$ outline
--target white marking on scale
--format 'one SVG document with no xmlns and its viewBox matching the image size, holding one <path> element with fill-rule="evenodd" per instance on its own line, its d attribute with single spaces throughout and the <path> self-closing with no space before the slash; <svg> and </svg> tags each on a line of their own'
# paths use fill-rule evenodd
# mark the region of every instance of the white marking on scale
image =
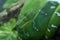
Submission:
<svg viewBox="0 0 60 40">
<path fill-rule="evenodd" d="M 55 7 L 56 6 L 51 6 L 51 9 L 54 9 Z"/>
<path fill-rule="evenodd" d="M 47 13 L 44 14 L 47 15 Z"/>
<path fill-rule="evenodd" d="M 50 31 L 50 29 L 46 29 L 48 30 L 49 33 Z"/>
<path fill-rule="evenodd" d="M 52 24 L 51 27 L 56 28 L 58 26 L 56 26 Z"/>
<path fill-rule="evenodd" d="M 60 13 L 59 12 L 55 13 L 59 16 L 60 16 Z"/>
<path fill-rule="evenodd" d="M 40 9 L 39 12 L 41 11 Z"/>
<path fill-rule="evenodd" d="M 38 29 L 35 25 L 37 24 L 33 21 L 34 25 L 33 23 L 33 27 L 37 32 L 38 30 Z"/>
<path fill-rule="evenodd" d="M 38 31 L 38 29 L 35 30 Z"/>
<path fill-rule="evenodd" d="M 52 1 L 60 3 L 60 0 L 49 0 L 47 1 Z"/>
<path fill-rule="evenodd" d="M 36 27 L 33 28 L 37 31 L 38 31 L 38 28 Z"/>
</svg>

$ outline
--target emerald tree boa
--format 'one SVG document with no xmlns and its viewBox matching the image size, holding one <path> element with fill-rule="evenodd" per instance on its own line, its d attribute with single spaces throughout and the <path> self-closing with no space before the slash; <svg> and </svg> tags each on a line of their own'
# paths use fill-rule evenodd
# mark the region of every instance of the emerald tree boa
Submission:
<svg viewBox="0 0 60 40">
<path fill-rule="evenodd" d="M 22 40 L 39 40 L 40 39 L 40 40 L 43 39 L 43 40 L 47 40 L 50 39 L 51 37 L 53 37 L 54 34 L 58 27 L 59 27 L 60 24 L 60 3 L 59 0 L 20 0 L 20 1 L 19 0 L 17 1 L 17 0 L 14 0 L 12 1 L 12 0 L 7 0 L 6 3 L 3 5 L 4 11 L 1 12 L 1 15 L 3 15 L 3 14 L 7 13 L 5 16 L 10 12 L 11 13 L 12 11 L 15 11 L 18 8 L 20 9 L 21 5 L 23 5 L 17 17 L 17 19 L 12 17 L 8 22 L 2 24 L 0 29 L 1 29 L 1 31 L 5 32 L 4 31 L 9 31 L 9 32 L 13 32 L 12 37 L 8 39 L 8 37 L 6 36 L 6 39 L 5 38 L 3 38 L 4 36 L 2 36 L 3 39 L 0 40 L 3 40 L 4 39 L 4 40 L 9 40 L 10 39 L 10 40 L 18 40 L 18 39 L 21 40 L 22 39 Z M 15 38 L 13 34 L 15 34 Z M 14 2 L 16 2 L 15 4 Z M 1 16 L 2 19 L 2 16 Z M 8 3 L 10 3 L 8 4 Z M 11 5 L 13 5 L 11 6 Z M 2 14 L 2 13 L 4 13 Z M 3 30 L 5 30 L 3 31 Z M 12 31 L 12 30 L 14 30 Z M 18 13 L 18 12 L 17 12 Z M 5 35 L 5 34 L 4 35 Z M 10 35 L 9 36 L 10 36 Z"/>
</svg>

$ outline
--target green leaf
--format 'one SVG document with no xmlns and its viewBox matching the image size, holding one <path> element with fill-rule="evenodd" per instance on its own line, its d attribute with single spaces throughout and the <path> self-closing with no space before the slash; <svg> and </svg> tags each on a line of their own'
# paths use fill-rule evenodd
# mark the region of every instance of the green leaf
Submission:
<svg viewBox="0 0 60 40">
<path fill-rule="evenodd" d="M 11 31 L 4 31 L 0 30 L 0 40 L 17 40 L 17 33 L 16 32 L 14 33 Z"/>
<path fill-rule="evenodd" d="M 3 24 L 0 28 L 1 31 L 2 29 L 5 30 L 11 30 L 15 28 L 16 24 L 16 20 L 17 19 L 13 18 L 11 19 L 7 22 Z"/>
</svg>

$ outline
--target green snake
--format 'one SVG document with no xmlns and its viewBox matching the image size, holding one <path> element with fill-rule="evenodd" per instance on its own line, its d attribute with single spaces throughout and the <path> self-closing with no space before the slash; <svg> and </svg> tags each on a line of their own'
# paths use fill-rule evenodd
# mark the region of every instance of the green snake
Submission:
<svg viewBox="0 0 60 40">
<path fill-rule="evenodd" d="M 13 31 L 17 31 L 16 39 L 17 37 L 21 38 L 22 40 L 39 40 L 39 39 L 45 38 L 43 40 L 47 40 L 50 39 L 54 35 L 55 32 L 59 26 L 60 24 L 60 3 L 58 1 L 54 1 L 54 0 L 23 0 L 24 1 L 24 4 L 18 16 L 17 19 L 14 18 L 11 18 L 15 20 L 15 22 L 12 20 L 12 22 L 11 21 L 8 21 L 8 23 L 5 23 L 1 26 L 2 29 L 1 30 L 3 29 L 3 30 L 6 30 L 6 31 L 12 31 L 15 28 L 17 29 Z M 9 1 L 7 0 L 6 3 L 3 6 L 4 9 L 8 8 L 8 6 L 12 5 L 13 3 L 17 2 L 17 0 L 14 0 L 12 1 L 12 0 L 9 0 Z M 14 40 L 15 38 L 14 39 L 12 37 L 11 40 L 13 39 Z M 11 29 L 9 30 L 9 28 Z M 6 39 L 3 39 L 6 40 Z M 12 23 L 14 23 L 12 24 Z M 5 28 L 7 28 L 5 29 Z M 19 0 L 18 0 L 19 1 Z M 11 22 L 11 23 L 10 23 Z M 18 35 L 18 36 L 17 36 Z M 2 37 L 3 38 L 3 37 Z M 17 39 L 16 40 L 17 40 Z"/>
</svg>

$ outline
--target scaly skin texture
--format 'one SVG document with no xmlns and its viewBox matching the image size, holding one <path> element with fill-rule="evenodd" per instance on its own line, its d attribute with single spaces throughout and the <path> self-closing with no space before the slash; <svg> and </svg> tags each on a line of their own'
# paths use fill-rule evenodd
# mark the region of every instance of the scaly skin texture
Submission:
<svg viewBox="0 0 60 40">
<path fill-rule="evenodd" d="M 18 27 L 18 32 L 20 37 L 24 40 L 37 40 L 42 38 L 43 36 L 47 39 L 51 37 L 51 35 L 53 35 L 55 30 L 57 29 L 51 28 L 51 24 L 53 28 L 54 27 L 58 27 L 57 23 L 58 24 L 60 24 L 59 22 L 60 18 L 59 20 L 60 16 L 58 19 L 57 17 L 55 21 L 55 17 L 54 14 L 56 13 L 54 13 L 59 5 L 59 3 L 54 1 L 52 1 L 54 2 L 50 1 L 45 4 L 40 2 L 44 1 L 42 0 L 43 1 L 39 0 L 28 0 L 24 5 L 19 16 L 18 17 L 17 23 Z M 41 10 L 42 5 L 41 7 L 42 4 L 45 5 Z M 46 2 L 45 0 L 44 2 Z M 53 22 L 52 23 L 52 21 L 53 21 Z"/>
<path fill-rule="evenodd" d="M 46 5 L 46 0 L 44 1 L 42 0 L 26 0 L 26 1 L 21 11 L 21 12 L 18 17 L 17 24 L 19 27 L 19 28 L 23 29 L 21 31 L 20 29 L 18 30 L 20 35 L 23 35 L 21 36 L 24 40 L 25 37 L 25 39 L 33 37 L 32 38 L 32 40 L 36 38 L 36 39 L 40 39 L 39 38 L 43 36 L 41 35 L 45 33 L 44 32 L 42 33 L 34 29 L 36 28 L 34 26 L 37 24 L 34 24 L 34 19 L 36 19 L 36 18 L 39 14 L 40 11 L 44 5 L 45 3 Z M 43 3 L 41 2 L 43 1 Z M 36 27 L 38 27 L 37 25 Z M 34 27 L 34 28 L 33 29 L 33 27 Z M 27 31 L 25 31 L 25 30 L 26 30 Z M 44 30 L 43 29 L 43 31 L 44 31 Z M 26 32 L 26 35 L 25 33 Z"/>
<path fill-rule="evenodd" d="M 53 36 L 55 31 L 58 27 L 60 24 L 59 20 L 60 22 L 60 5 L 59 5 L 54 12 L 49 22 L 48 27 L 49 28 L 46 28 L 50 30 L 49 32 L 47 29 L 46 34 L 45 36 L 47 36 L 47 39 Z"/>
</svg>

